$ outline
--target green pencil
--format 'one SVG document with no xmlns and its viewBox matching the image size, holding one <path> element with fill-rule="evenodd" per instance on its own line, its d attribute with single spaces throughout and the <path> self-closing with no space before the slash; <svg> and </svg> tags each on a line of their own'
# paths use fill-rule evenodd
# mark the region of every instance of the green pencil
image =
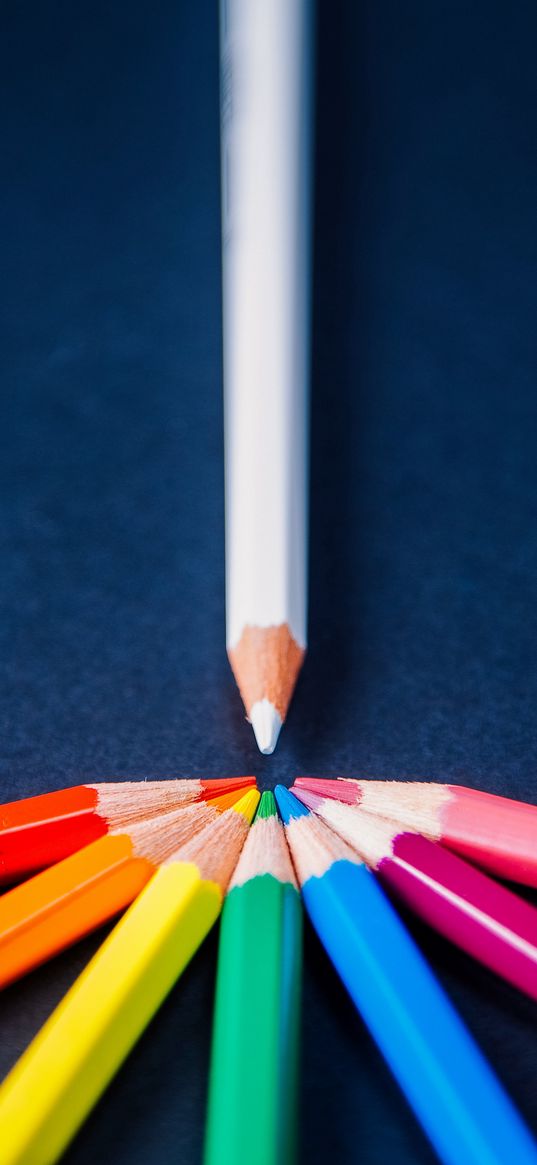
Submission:
<svg viewBox="0 0 537 1165">
<path fill-rule="evenodd" d="M 225 900 L 221 924 L 204 1161 L 206 1165 L 291 1165 L 296 1156 L 296 1124 L 302 940 L 302 910 L 289 852 L 272 792 L 264 793 Z"/>
</svg>

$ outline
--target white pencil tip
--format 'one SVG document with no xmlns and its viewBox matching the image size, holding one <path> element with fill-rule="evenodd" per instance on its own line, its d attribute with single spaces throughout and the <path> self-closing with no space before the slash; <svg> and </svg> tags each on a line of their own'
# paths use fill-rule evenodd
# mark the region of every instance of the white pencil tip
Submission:
<svg viewBox="0 0 537 1165">
<path fill-rule="evenodd" d="M 282 719 L 273 704 L 264 697 L 252 706 L 249 716 L 259 749 L 262 754 L 268 755 L 274 751 L 282 725 Z"/>
</svg>

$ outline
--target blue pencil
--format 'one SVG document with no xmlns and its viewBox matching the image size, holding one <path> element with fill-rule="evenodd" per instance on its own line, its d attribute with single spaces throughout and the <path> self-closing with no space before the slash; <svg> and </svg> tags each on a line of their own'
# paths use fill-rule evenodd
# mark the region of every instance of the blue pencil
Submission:
<svg viewBox="0 0 537 1165">
<path fill-rule="evenodd" d="M 353 850 L 281 785 L 274 790 L 308 913 L 325 948 L 443 1163 L 454 1165 L 537 1165 L 537 1147 L 533 1138 L 370 871 L 363 864 Z"/>
</svg>

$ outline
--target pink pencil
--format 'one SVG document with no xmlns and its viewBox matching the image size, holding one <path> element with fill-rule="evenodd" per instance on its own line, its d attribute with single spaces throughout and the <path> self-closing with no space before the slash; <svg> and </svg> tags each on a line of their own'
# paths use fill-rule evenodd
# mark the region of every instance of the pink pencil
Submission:
<svg viewBox="0 0 537 1165">
<path fill-rule="evenodd" d="M 444 845 L 500 877 L 537 887 L 537 807 L 532 805 L 461 786 L 430 783 L 365 780 L 332 780 L 303 777 L 296 780 L 296 785 L 352 805 L 359 805 L 366 811 L 390 818 Z"/>
<path fill-rule="evenodd" d="M 516 895 L 441 846 L 414 832 L 401 831 L 397 823 L 367 813 L 360 809 L 295 786 L 292 791 L 306 806 L 317 814 L 343 839 L 354 848 L 370 868 L 417 914 L 446 937 L 533 998 L 537 1000 L 537 910 Z"/>
</svg>

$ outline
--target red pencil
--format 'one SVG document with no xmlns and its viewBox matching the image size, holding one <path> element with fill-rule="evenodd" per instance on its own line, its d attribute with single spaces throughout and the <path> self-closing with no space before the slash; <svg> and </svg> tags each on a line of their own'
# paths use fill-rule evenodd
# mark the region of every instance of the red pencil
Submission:
<svg viewBox="0 0 537 1165">
<path fill-rule="evenodd" d="M 537 1000 L 537 909 L 442 846 L 415 832 L 405 831 L 396 823 L 302 788 L 294 787 L 294 794 L 343 838 L 398 896 L 417 914 L 456 944 L 533 998 Z"/>
<path fill-rule="evenodd" d="M 206 800 L 146 819 L 107 834 L 37 874 L 0 896 L 0 989 L 103 924 L 128 906 L 141 891 L 160 864 L 179 848 L 240 799 L 244 792 L 240 789 L 210 800 Z"/>
<path fill-rule="evenodd" d="M 4 884 L 17 881 L 66 857 L 110 831 L 177 808 L 255 784 L 253 776 L 216 780 L 184 779 L 175 780 L 108 782 L 77 786 L 0 805 L 0 883 Z"/>
<path fill-rule="evenodd" d="M 500 877 L 537 887 L 537 806 L 460 786 L 420 782 L 406 782 L 346 779 L 334 780 L 303 777 L 296 780 L 296 785 L 353 805 L 359 804 L 366 811 L 388 817 L 437 841 Z"/>
</svg>

